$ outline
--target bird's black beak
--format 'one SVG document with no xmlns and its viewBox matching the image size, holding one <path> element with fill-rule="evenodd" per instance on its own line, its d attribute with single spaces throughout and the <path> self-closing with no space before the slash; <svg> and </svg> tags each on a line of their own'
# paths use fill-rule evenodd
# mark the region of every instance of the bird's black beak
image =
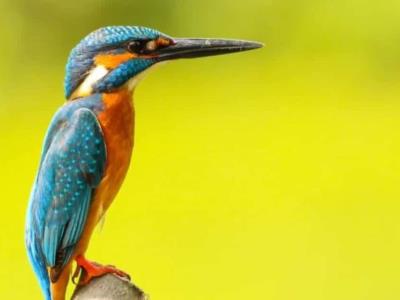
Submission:
<svg viewBox="0 0 400 300">
<path fill-rule="evenodd" d="M 239 40 L 217 39 L 208 39 L 192 38 L 188 39 L 184 38 L 177 38 L 179 39 L 174 39 L 172 44 L 168 46 L 155 51 L 158 59 L 162 61 L 183 58 L 194 58 L 198 57 L 218 55 L 261 48 L 263 44 L 256 42 Z"/>
</svg>

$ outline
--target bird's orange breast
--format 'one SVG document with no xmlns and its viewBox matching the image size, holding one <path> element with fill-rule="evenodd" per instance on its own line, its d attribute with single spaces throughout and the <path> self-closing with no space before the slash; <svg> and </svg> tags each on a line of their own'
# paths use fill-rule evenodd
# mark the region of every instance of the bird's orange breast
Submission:
<svg viewBox="0 0 400 300">
<path fill-rule="evenodd" d="M 117 92 L 105 94 L 103 96 L 104 110 L 98 116 L 99 121 L 103 131 L 107 152 L 107 158 L 104 176 L 102 181 L 96 190 L 95 195 L 95 201 L 100 200 L 104 212 L 108 208 L 119 189 L 123 181 L 128 170 L 134 143 L 134 110 L 131 95 L 127 90 L 121 90 Z"/>
<path fill-rule="evenodd" d="M 118 192 L 128 170 L 134 143 L 134 111 L 130 93 L 124 90 L 113 93 L 108 93 L 103 95 L 104 110 L 97 116 L 103 131 L 106 148 L 106 165 L 103 178 L 94 193 L 86 224 L 82 236 L 74 253 L 74 257 L 85 253 L 87 247 L 92 233 L 95 227 L 107 210 Z"/>
</svg>

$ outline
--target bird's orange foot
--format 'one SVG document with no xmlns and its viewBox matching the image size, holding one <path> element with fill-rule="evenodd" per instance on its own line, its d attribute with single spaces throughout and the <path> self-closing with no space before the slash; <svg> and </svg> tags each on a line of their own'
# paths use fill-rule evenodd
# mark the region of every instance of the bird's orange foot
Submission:
<svg viewBox="0 0 400 300">
<path fill-rule="evenodd" d="M 77 262 L 77 267 L 72 277 L 73 283 L 80 285 L 85 285 L 89 283 L 93 278 L 101 276 L 108 273 L 111 273 L 130 280 L 130 276 L 126 273 L 110 265 L 102 265 L 95 262 L 90 261 L 81 255 L 79 255 L 75 258 L 76 264 Z M 75 280 L 80 276 L 78 283 Z"/>
</svg>

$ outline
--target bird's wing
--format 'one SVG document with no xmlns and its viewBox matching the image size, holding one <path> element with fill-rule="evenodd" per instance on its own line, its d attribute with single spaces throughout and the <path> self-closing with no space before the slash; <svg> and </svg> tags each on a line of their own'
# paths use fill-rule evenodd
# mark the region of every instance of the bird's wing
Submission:
<svg viewBox="0 0 400 300">
<path fill-rule="evenodd" d="M 79 108 L 62 121 L 58 121 L 57 126 L 52 128 L 50 133 L 46 138 L 43 156 L 32 196 L 33 231 L 40 244 L 41 251 L 48 267 L 60 269 L 67 263 L 72 254 L 73 250 L 81 235 L 87 218 L 93 191 L 100 182 L 104 171 L 106 159 L 106 149 L 101 128 L 95 115 L 92 111 L 86 108 Z"/>
</svg>

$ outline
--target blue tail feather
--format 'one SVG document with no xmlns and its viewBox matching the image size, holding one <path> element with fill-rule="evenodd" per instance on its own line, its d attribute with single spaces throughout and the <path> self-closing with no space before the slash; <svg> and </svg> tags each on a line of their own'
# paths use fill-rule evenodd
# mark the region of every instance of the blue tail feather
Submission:
<svg viewBox="0 0 400 300">
<path fill-rule="evenodd" d="M 27 232 L 26 237 L 26 242 L 27 250 L 29 258 L 40 284 L 43 293 L 46 300 L 52 300 L 50 288 L 50 281 L 48 273 L 43 255 L 34 238 L 32 232 Z"/>
</svg>

